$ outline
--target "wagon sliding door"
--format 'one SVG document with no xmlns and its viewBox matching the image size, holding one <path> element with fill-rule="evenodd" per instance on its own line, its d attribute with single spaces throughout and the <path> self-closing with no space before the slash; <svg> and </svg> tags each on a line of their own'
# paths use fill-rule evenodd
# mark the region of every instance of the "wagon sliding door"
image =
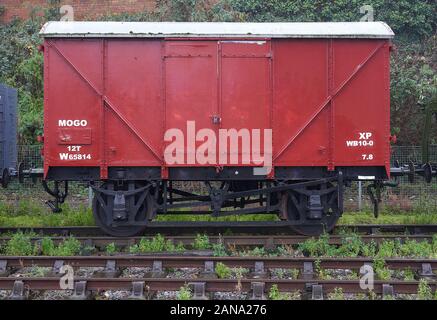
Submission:
<svg viewBox="0 0 437 320">
<path fill-rule="evenodd" d="M 248 129 L 251 134 L 253 129 L 259 129 L 261 134 L 260 142 L 261 156 L 264 155 L 263 141 L 264 137 L 264 129 L 271 128 L 270 122 L 271 94 L 271 52 L 270 41 L 260 41 L 224 41 L 220 42 L 221 59 L 220 78 L 221 97 L 220 114 L 222 119 L 221 128 L 226 129 Z M 231 156 L 236 153 L 238 153 L 239 164 L 248 165 L 247 163 L 242 163 L 243 156 L 241 140 L 238 150 L 230 149 L 230 144 L 228 144 L 228 155 Z M 247 158 L 253 159 L 246 154 Z"/>
<path fill-rule="evenodd" d="M 213 122 L 213 117 L 217 115 L 217 41 L 166 41 L 165 48 L 165 75 L 165 124 L 167 130 L 174 129 L 178 129 L 182 131 L 186 141 L 194 141 L 192 135 L 201 129 L 212 129 L 216 132 L 216 126 Z M 187 142 L 184 147 L 184 159 L 183 164 L 188 166 L 198 164 L 195 159 L 195 155 L 192 151 L 187 153 L 187 149 L 193 150 L 194 146 Z M 198 141 L 194 143 L 196 148 L 204 142 Z M 187 130 L 188 125 L 191 129 Z M 166 142 L 167 145 L 172 142 Z"/>
</svg>

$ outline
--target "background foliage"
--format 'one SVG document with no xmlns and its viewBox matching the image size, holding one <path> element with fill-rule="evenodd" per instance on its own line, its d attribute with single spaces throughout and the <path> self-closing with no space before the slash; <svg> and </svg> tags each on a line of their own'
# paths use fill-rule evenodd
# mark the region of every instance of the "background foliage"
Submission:
<svg viewBox="0 0 437 320">
<path fill-rule="evenodd" d="M 412 0 L 369 0 L 363 1 L 353 0 L 178 0 L 158 0 L 156 10 L 152 12 L 142 12 L 134 14 L 120 14 L 101 17 L 102 20 L 147 21 L 358 21 L 362 15 L 359 8 L 366 4 L 375 8 L 375 21 L 386 21 L 396 33 L 395 43 L 396 49 L 392 57 L 391 99 L 392 117 L 392 130 L 398 137 L 399 144 L 419 144 L 422 140 L 422 130 L 426 108 L 435 108 L 437 79 L 436 74 L 436 22 L 437 2 L 433 0 L 416 1 Z M 43 100 L 42 55 L 36 50 L 41 41 L 38 32 L 45 21 L 52 20 L 59 20 L 59 0 L 48 0 L 50 6 L 44 10 L 35 6 L 32 18 L 25 21 L 15 20 L 0 27 L 0 81 L 18 88 L 20 120 L 19 126 L 21 143 L 34 143 L 36 135 L 42 133 L 42 108 Z M 437 143 L 437 113 L 431 120 L 431 143 Z"/>
</svg>

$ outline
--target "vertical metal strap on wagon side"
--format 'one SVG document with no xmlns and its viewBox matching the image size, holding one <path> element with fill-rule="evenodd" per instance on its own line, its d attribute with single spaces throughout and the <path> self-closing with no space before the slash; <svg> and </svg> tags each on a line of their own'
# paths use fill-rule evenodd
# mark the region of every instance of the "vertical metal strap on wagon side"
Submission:
<svg viewBox="0 0 437 320">
<path fill-rule="evenodd" d="M 344 210 L 344 195 L 343 172 L 339 170 L 337 183 L 338 185 L 338 206 L 340 215 L 342 215 Z"/>
<path fill-rule="evenodd" d="M 106 106 L 104 97 L 106 92 L 106 51 L 107 47 L 106 40 L 102 38 L 101 42 L 102 66 L 102 92 L 100 97 L 101 101 L 100 120 L 101 144 L 101 148 L 100 171 L 100 178 L 105 181 L 108 177 L 108 173 L 107 152 L 106 154 L 107 146 L 106 130 L 105 125 L 106 119 L 105 115 L 106 111 Z"/>
<path fill-rule="evenodd" d="M 333 160 L 334 154 L 334 118 L 334 98 L 333 96 L 329 103 L 329 117 L 328 121 L 329 131 L 329 138 L 328 144 L 329 148 L 328 155 L 328 171 L 333 171 L 335 168 Z M 333 46 L 333 40 L 329 38 L 328 43 L 328 48 L 327 52 L 328 58 L 328 96 L 331 96 L 334 88 L 334 70 L 333 65 L 334 63 L 333 58 L 334 60 L 333 53 L 334 55 Z"/>
</svg>

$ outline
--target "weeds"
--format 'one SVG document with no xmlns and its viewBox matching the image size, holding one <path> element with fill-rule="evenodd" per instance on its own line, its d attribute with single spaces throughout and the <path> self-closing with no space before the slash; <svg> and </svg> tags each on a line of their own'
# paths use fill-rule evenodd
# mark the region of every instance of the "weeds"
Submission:
<svg viewBox="0 0 437 320">
<path fill-rule="evenodd" d="M 31 241 L 31 237 L 27 234 L 20 232 L 16 232 L 7 243 L 4 250 L 6 255 L 19 256 L 29 256 L 34 254 L 34 248 Z"/>
<path fill-rule="evenodd" d="M 223 243 L 224 242 L 220 242 L 216 244 L 212 244 L 213 256 L 227 256 L 227 252 Z"/>
<path fill-rule="evenodd" d="M 241 256 L 254 256 L 259 257 L 266 256 L 267 254 L 264 248 L 265 247 L 256 247 L 251 250 L 244 251 L 236 253 L 239 254 Z"/>
<path fill-rule="evenodd" d="M 210 244 L 208 235 L 205 234 L 201 235 L 202 234 L 197 234 L 193 244 L 193 248 L 197 250 L 205 250 L 210 249 L 211 245 Z"/>
<path fill-rule="evenodd" d="M 331 275 L 325 270 L 321 268 L 321 263 L 320 259 L 318 259 L 314 261 L 315 271 L 318 275 L 319 279 L 324 280 L 328 280 L 332 279 Z"/>
<path fill-rule="evenodd" d="M 40 245 L 35 244 L 34 249 L 34 255 L 39 251 L 41 255 L 48 256 L 71 256 L 78 255 L 81 251 L 82 247 L 80 241 L 71 236 L 71 237 L 64 239 L 57 247 L 51 238 L 45 237 L 41 240 Z"/>
<path fill-rule="evenodd" d="M 43 277 L 45 276 L 47 272 L 47 268 L 38 266 L 32 266 L 29 271 L 27 275 L 27 276 L 32 277 Z"/>
<path fill-rule="evenodd" d="M 230 277 L 231 275 L 231 269 L 227 266 L 221 262 L 219 262 L 216 264 L 215 271 L 217 275 L 220 279 L 225 279 Z"/>
<path fill-rule="evenodd" d="M 377 294 L 372 290 L 369 290 L 368 293 L 368 295 L 367 295 L 370 301 L 371 300 L 377 300 L 378 298 Z"/>
<path fill-rule="evenodd" d="M 291 279 L 295 280 L 298 279 L 300 272 L 300 270 L 298 269 L 290 269 L 290 273 Z"/>
<path fill-rule="evenodd" d="M 324 256 L 335 256 L 336 247 L 329 245 L 329 236 L 327 233 L 323 233 L 318 239 L 312 238 L 298 245 L 298 249 L 306 256 L 313 256 L 317 257 Z"/>
<path fill-rule="evenodd" d="M 418 242 L 414 240 L 406 240 L 405 243 L 400 246 L 400 254 L 401 256 L 412 257 L 416 258 L 419 257 L 432 257 L 433 255 L 433 244 L 429 243 L 425 241 Z"/>
<path fill-rule="evenodd" d="M 116 246 L 114 242 L 110 243 L 106 246 L 106 253 L 109 255 L 114 255 L 117 250 Z"/>
<path fill-rule="evenodd" d="M 48 237 L 45 237 L 41 239 L 40 246 L 40 251 L 42 255 L 50 256 L 54 256 L 55 254 L 56 248 L 54 243 L 52 239 Z"/>
<path fill-rule="evenodd" d="M 190 300 L 192 297 L 192 292 L 190 287 L 186 284 L 187 285 L 182 286 L 178 292 L 176 294 L 176 299 L 179 300 Z"/>
<path fill-rule="evenodd" d="M 377 255 L 378 257 L 387 258 L 395 257 L 397 255 L 398 249 L 398 242 L 396 241 L 388 240 L 384 240 L 379 246 Z"/>
<path fill-rule="evenodd" d="M 157 252 L 172 251 L 176 251 L 176 247 L 174 245 L 170 240 L 166 240 L 162 235 L 158 234 L 150 240 L 145 238 L 141 238 L 138 244 L 135 244 L 130 247 L 129 250 L 130 253 L 144 253 Z M 178 246 L 179 250 L 180 248 L 179 244 Z"/>
<path fill-rule="evenodd" d="M 289 245 L 282 245 L 277 248 L 278 255 L 281 256 L 291 256 L 295 253 L 294 252 L 293 246 Z"/>
<path fill-rule="evenodd" d="M 427 281 L 424 279 L 420 279 L 417 293 L 419 301 L 420 300 L 432 300 L 433 298 L 431 287 L 429 286 Z"/>
<path fill-rule="evenodd" d="M 268 295 L 269 299 L 272 300 L 290 300 L 291 298 L 291 294 L 287 293 L 283 293 L 279 291 L 278 286 L 277 284 L 273 284 L 270 289 Z"/>
<path fill-rule="evenodd" d="M 186 249 L 183 244 L 182 242 L 178 242 L 178 243 L 174 249 L 174 251 L 178 252 L 182 252 L 186 250 Z"/>
<path fill-rule="evenodd" d="M 343 289 L 340 287 L 335 287 L 333 291 L 328 294 L 328 299 L 331 300 L 345 300 L 345 295 L 344 297 Z"/>
<path fill-rule="evenodd" d="M 376 254 L 378 249 L 377 246 L 376 242 L 373 240 L 372 240 L 368 243 L 364 243 L 361 249 L 361 252 L 363 256 L 368 257 L 374 257 Z"/>
<path fill-rule="evenodd" d="M 406 268 L 408 269 L 403 270 L 403 276 L 405 281 L 411 281 L 415 280 L 415 275 L 412 269 L 410 268 Z"/>
<path fill-rule="evenodd" d="M 437 236 L 433 236 L 432 244 L 427 241 L 406 240 L 403 244 L 399 239 L 395 240 L 385 240 L 378 245 L 375 241 L 364 243 L 358 234 L 343 234 L 341 246 L 329 245 L 329 236 L 325 234 L 321 235 L 318 239 L 311 238 L 298 245 L 298 249 L 304 256 L 319 257 L 359 257 L 357 256 L 386 258 L 401 257 L 426 258 L 433 258 L 437 257 Z M 277 252 L 280 254 L 285 250 L 278 248 Z"/>
<path fill-rule="evenodd" d="M 73 208 L 65 204 L 61 205 L 62 213 L 54 214 L 48 211 L 44 204 L 40 204 L 36 201 L 28 200 L 21 200 L 15 205 L 4 204 L 0 206 L 0 225 L 7 227 L 20 227 L 69 226 L 91 226 L 95 225 L 92 213 L 90 209 L 83 205 L 78 208 Z"/>
<path fill-rule="evenodd" d="M 342 242 L 341 246 L 337 249 L 336 255 L 340 256 L 349 257 L 357 257 L 360 253 L 364 245 L 364 244 L 360 236 L 356 234 L 352 234 L 348 235 L 343 235 Z"/>
<path fill-rule="evenodd" d="M 73 237 L 69 237 L 61 242 L 58 247 L 56 251 L 56 255 L 61 256 L 71 256 L 78 255 L 81 249 L 81 242 Z"/>
<path fill-rule="evenodd" d="M 390 280 L 391 278 L 391 271 L 386 267 L 385 260 L 380 257 L 378 257 L 374 259 L 373 263 L 374 271 L 379 279 L 382 280 Z"/>
</svg>

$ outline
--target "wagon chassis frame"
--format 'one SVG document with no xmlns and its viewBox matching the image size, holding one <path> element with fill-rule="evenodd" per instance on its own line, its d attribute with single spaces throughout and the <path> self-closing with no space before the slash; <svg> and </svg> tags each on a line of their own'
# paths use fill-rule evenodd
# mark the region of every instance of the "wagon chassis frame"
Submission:
<svg viewBox="0 0 437 320">
<path fill-rule="evenodd" d="M 220 187 L 211 186 L 210 182 L 205 182 L 208 187 L 209 195 L 201 195 L 173 188 L 171 181 L 164 180 L 158 181 L 108 181 L 104 183 L 105 187 L 97 186 L 90 182 L 95 194 L 94 209 L 96 220 L 114 230 L 118 228 L 129 228 L 136 227 L 136 230 L 143 229 L 159 214 L 187 214 L 210 215 L 215 218 L 233 215 L 260 214 L 279 214 L 280 220 L 287 220 L 290 227 L 297 226 L 301 228 L 317 225 L 319 229 L 330 229 L 335 225 L 325 225 L 324 218 L 329 208 L 337 208 L 330 211 L 333 218 L 336 222 L 343 212 L 343 192 L 344 186 L 343 175 L 340 171 L 336 176 L 326 178 L 303 181 L 282 180 L 262 182 L 261 188 L 233 191 L 229 190 L 229 183 L 223 180 Z M 288 210 L 287 201 L 282 200 L 290 198 L 293 203 L 298 218 L 293 218 L 287 214 Z M 199 207 L 210 207 L 210 210 L 190 210 Z M 260 205 L 247 208 L 246 205 Z M 189 210 L 179 211 L 184 208 L 190 208 Z M 100 216 L 96 216 L 96 212 L 100 212 Z"/>
</svg>

